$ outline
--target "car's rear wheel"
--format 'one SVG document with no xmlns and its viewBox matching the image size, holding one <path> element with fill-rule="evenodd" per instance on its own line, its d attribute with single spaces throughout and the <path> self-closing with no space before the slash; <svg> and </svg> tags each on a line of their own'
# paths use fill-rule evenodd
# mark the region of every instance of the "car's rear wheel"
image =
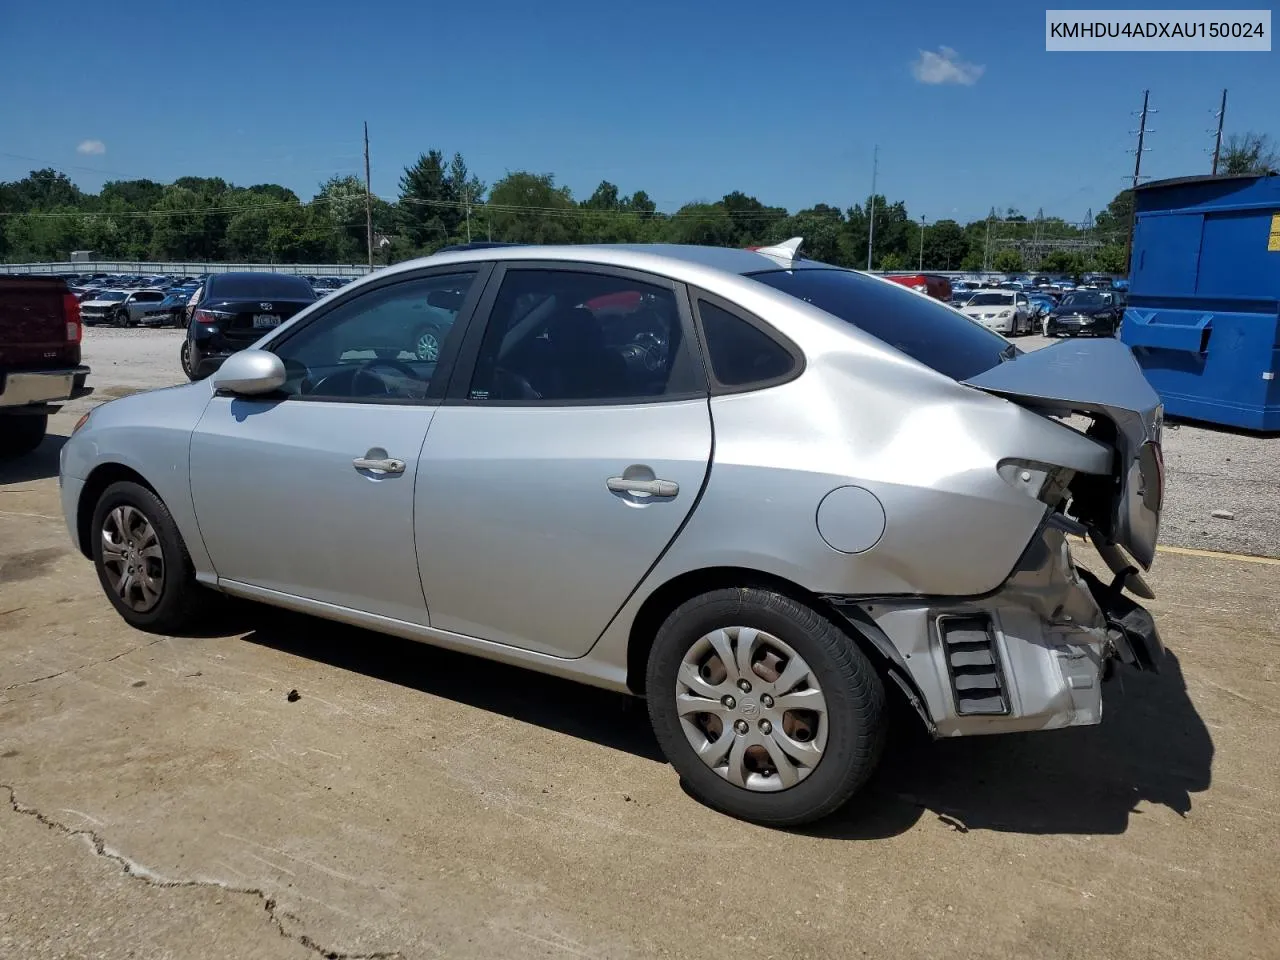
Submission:
<svg viewBox="0 0 1280 960">
<path fill-rule="evenodd" d="M 195 380 L 192 364 L 190 341 L 185 339 L 180 346 L 180 363 L 183 371 L 189 380 Z"/>
<path fill-rule="evenodd" d="M 0 417 L 0 458 L 17 457 L 34 451 L 44 439 L 47 430 L 48 416 L 43 414 L 39 415 L 18 414 Z"/>
<path fill-rule="evenodd" d="M 793 826 L 818 819 L 841 807 L 869 777 L 879 760 L 885 736 L 884 691 L 879 675 L 857 645 L 839 627 L 815 610 L 781 594 L 758 588 L 723 589 L 694 598 L 677 608 L 660 628 L 649 656 L 645 687 L 649 713 L 660 746 L 692 794 L 712 807 L 739 818 L 773 826 Z"/>
<path fill-rule="evenodd" d="M 109 485 L 95 505 L 90 533 L 92 555 L 101 585 L 118 613 L 133 627 L 155 633 L 173 633 L 198 621 L 206 611 L 211 594 L 195 580 L 193 564 L 175 523 L 165 504 L 151 490 L 129 480 Z"/>
</svg>

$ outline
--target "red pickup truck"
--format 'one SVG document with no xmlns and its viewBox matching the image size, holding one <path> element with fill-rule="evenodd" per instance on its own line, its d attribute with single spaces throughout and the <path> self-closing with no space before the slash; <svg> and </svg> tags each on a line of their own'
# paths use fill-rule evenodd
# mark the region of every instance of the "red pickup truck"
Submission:
<svg viewBox="0 0 1280 960">
<path fill-rule="evenodd" d="M 49 414 L 55 412 L 60 404 L 92 393 L 85 385 L 90 369 L 81 363 L 82 329 L 77 301 L 61 278 L 18 275 L 0 275 L 0 458 L 18 456 L 34 450 L 44 438 Z"/>
</svg>

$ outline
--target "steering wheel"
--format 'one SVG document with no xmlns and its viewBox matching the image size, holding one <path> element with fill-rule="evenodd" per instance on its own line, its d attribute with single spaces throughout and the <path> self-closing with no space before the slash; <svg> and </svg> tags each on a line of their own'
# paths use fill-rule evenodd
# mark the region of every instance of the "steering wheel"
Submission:
<svg viewBox="0 0 1280 960">
<path fill-rule="evenodd" d="M 391 370 L 412 381 L 423 384 L 425 391 L 425 383 L 417 372 L 407 364 L 396 359 L 386 358 L 375 358 L 362 364 L 353 371 L 351 382 L 353 396 L 368 396 L 359 389 L 362 380 L 366 380 L 386 395 L 394 394 L 384 379 L 376 375 L 375 371 L 380 368 Z"/>
<path fill-rule="evenodd" d="M 666 363 L 668 352 L 668 345 L 665 338 L 652 331 L 643 331 L 633 336 L 631 344 L 640 350 L 639 358 L 646 370 L 652 373 L 661 370 Z"/>
</svg>

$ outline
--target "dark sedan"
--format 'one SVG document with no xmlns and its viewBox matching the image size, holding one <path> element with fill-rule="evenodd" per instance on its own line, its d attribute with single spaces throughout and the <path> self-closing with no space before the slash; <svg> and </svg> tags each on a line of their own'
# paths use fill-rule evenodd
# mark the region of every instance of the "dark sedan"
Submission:
<svg viewBox="0 0 1280 960">
<path fill-rule="evenodd" d="M 1087 335 L 1092 336 L 1114 336 L 1119 327 L 1124 308 L 1112 293 L 1093 290 L 1080 290 L 1065 295 L 1061 301 L 1048 315 L 1045 332 L 1050 337 Z"/>
<path fill-rule="evenodd" d="M 210 275 L 204 284 L 188 325 L 188 332 L 181 348 L 180 360 L 184 371 L 191 380 L 202 379 L 216 370 L 228 356 L 250 346 L 277 326 L 316 301 L 316 294 L 308 282 L 300 276 L 265 272 L 231 272 Z"/>
</svg>

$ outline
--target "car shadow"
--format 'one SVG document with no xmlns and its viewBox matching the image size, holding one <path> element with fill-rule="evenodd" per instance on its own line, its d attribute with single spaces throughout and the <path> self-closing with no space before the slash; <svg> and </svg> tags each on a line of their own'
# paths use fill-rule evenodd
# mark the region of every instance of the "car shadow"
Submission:
<svg viewBox="0 0 1280 960">
<path fill-rule="evenodd" d="M 69 438 L 64 436 L 49 434 L 35 450 L 30 453 L 10 459 L 0 459 L 0 484 L 28 482 L 56 477 L 59 472 L 59 453 Z"/>
<path fill-rule="evenodd" d="M 659 762 L 665 761 L 654 738 L 642 700 L 482 658 L 282 610 L 260 607 L 252 609 L 254 627 L 243 637 L 245 641 L 416 690 Z M 226 615 L 232 619 L 252 612 L 247 604 L 231 608 Z"/>
<path fill-rule="evenodd" d="M 1169 652 L 1158 675 L 1121 668 L 1106 687 L 1103 724 L 1052 731 L 931 741 L 898 723 L 880 770 L 854 804 L 808 831 L 818 835 L 847 838 L 880 838 L 900 831 L 931 815 L 961 833 L 976 829 L 1033 834 L 1122 834 L 1141 803 L 1164 805 L 1183 817 L 1192 809 L 1192 795 L 1210 787 L 1214 746 L 1209 731 L 1189 698 L 1178 659 Z"/>
<path fill-rule="evenodd" d="M 1192 795 L 1209 788 L 1214 747 L 1209 732 L 1187 695 L 1177 657 L 1170 652 L 1157 675 L 1124 669 L 1106 686 L 1106 717 L 1102 725 L 1055 731 L 932 741 L 906 705 L 893 700 L 890 713 L 892 730 L 881 768 L 859 795 L 839 813 L 799 832 L 837 839 L 884 839 L 904 832 L 929 815 L 962 832 L 978 829 L 1035 834 L 1123 834 L 1140 801 L 1163 805 L 1184 816 L 1192 807 Z M 650 728 L 643 701 L 469 655 L 288 612 L 246 603 L 230 608 L 253 622 L 243 640 L 516 719 L 660 763 L 666 763 Z"/>
</svg>

